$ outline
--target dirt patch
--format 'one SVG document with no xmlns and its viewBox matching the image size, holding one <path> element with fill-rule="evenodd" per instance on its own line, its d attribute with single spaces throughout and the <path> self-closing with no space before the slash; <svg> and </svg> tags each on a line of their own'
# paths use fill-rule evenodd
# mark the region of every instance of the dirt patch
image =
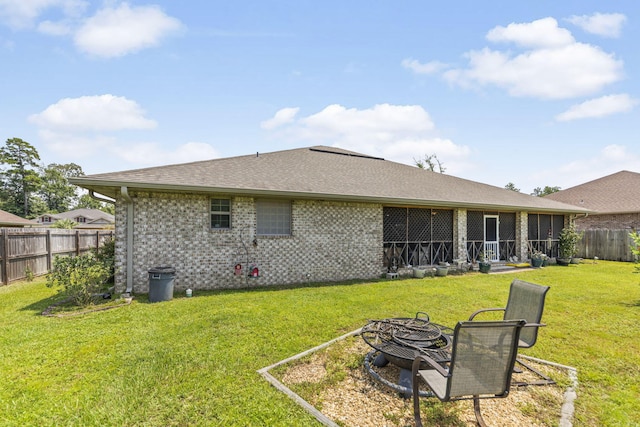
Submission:
<svg viewBox="0 0 640 427">
<path fill-rule="evenodd" d="M 364 357 L 371 349 L 361 338 L 356 336 L 337 343 L 305 358 L 279 367 L 272 374 L 288 387 L 339 425 L 346 427 L 402 427 L 414 424 L 412 399 L 406 399 L 398 392 L 375 380 L 364 367 Z M 512 387 L 509 396 L 503 399 L 486 399 L 481 401 L 482 414 L 489 426 L 556 426 L 560 419 L 564 392 L 569 380 L 566 372 L 548 365 L 534 364 L 537 369 L 565 386 L 556 385 Z M 472 400 L 442 403 L 436 398 L 421 398 L 421 411 L 424 424 L 440 426 L 476 426 Z M 383 368 L 374 368 L 378 375 L 390 382 L 397 383 L 400 370 L 391 364 Z M 540 379 L 526 370 L 521 374 L 514 374 L 513 380 L 519 382 Z"/>
</svg>

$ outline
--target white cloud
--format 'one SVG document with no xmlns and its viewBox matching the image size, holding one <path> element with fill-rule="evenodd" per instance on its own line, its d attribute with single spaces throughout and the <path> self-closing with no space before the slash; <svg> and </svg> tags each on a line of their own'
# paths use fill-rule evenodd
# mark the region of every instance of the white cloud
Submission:
<svg viewBox="0 0 640 427">
<path fill-rule="evenodd" d="M 60 158 L 60 162 L 92 163 L 99 168 L 107 163 L 118 164 L 127 164 L 119 169 L 160 165 L 170 163 L 181 163 L 220 157 L 219 152 L 209 144 L 198 142 L 189 142 L 173 148 L 167 148 L 156 142 L 142 142 L 134 140 L 126 131 L 153 130 L 158 126 L 155 121 L 147 118 L 144 111 L 136 102 L 123 97 L 118 97 L 111 95 L 100 95 L 75 98 L 65 98 L 50 106 L 40 113 L 31 115 L 28 120 L 38 126 L 40 138 L 50 151 Z M 117 137 L 111 133 L 119 132 Z"/>
<path fill-rule="evenodd" d="M 284 108 L 278 111 L 273 118 L 263 121 L 260 125 L 262 129 L 271 130 L 293 121 L 295 117 L 299 110 L 299 108 Z"/>
<path fill-rule="evenodd" d="M 74 39 L 76 45 L 78 49 L 89 54 L 106 58 L 117 57 L 138 51 L 142 49 L 157 46 L 163 38 L 182 29 L 181 21 L 167 15 L 158 6 L 149 6 L 131 7 L 126 3 L 122 3 L 116 8 L 108 7 L 100 10 L 92 17 L 86 20 L 76 33 Z"/>
<path fill-rule="evenodd" d="M 566 20 L 578 26 L 587 32 L 605 37 L 616 38 L 620 36 L 622 27 L 627 19 L 624 14 L 616 13 L 604 14 L 600 13 L 596 13 L 592 15 L 583 15 L 579 16 L 575 15 Z"/>
<path fill-rule="evenodd" d="M 328 133 L 332 135 L 349 135 L 360 134 L 364 136 L 372 136 L 384 139 L 388 137 L 432 130 L 434 125 L 429 115 L 422 107 L 414 105 L 401 105 L 379 104 L 370 109 L 360 110 L 353 108 L 348 109 L 338 104 L 328 106 L 320 112 L 300 120 L 306 127 L 324 133 Z"/>
<path fill-rule="evenodd" d="M 443 73 L 445 80 L 463 87 L 486 86 L 496 86 L 505 90 L 512 96 L 548 99 L 565 99 L 590 95 L 603 89 L 606 85 L 619 81 L 622 77 L 623 63 L 612 54 L 606 53 L 598 47 L 574 41 L 571 35 L 565 30 L 557 27 L 557 23 L 552 17 L 527 24 L 512 24 L 507 27 L 497 27 L 490 31 L 487 36 L 491 41 L 510 41 L 519 45 L 533 48 L 521 52 L 492 50 L 488 48 L 468 52 L 466 56 L 469 62 L 468 68 L 451 69 Z M 543 36 L 544 31 L 548 31 L 548 36 Z"/>
<path fill-rule="evenodd" d="M 43 128 L 59 131 L 111 131 L 127 129 L 151 129 L 156 127 L 156 122 L 146 118 L 144 110 L 134 101 L 107 94 L 96 96 L 85 96 L 77 98 L 65 98 L 50 106 L 40 113 L 29 116 L 29 121 Z"/>
<path fill-rule="evenodd" d="M 402 105 L 380 104 L 367 109 L 347 108 L 341 105 L 333 104 L 314 114 L 291 121 L 277 130 L 276 136 L 280 139 L 284 138 L 295 141 L 296 145 L 301 142 L 314 144 L 331 145 L 367 154 L 380 156 L 386 159 L 414 165 L 414 160 L 434 153 L 443 162 L 448 173 L 454 174 L 467 167 L 469 163 L 468 158 L 471 152 L 469 147 L 456 145 L 453 141 L 441 138 L 435 132 L 435 125 L 427 111 L 417 105 Z"/>
<path fill-rule="evenodd" d="M 617 94 L 605 96 L 595 99 L 589 100 L 579 104 L 571 106 L 568 110 L 556 116 L 556 121 L 569 121 L 578 119 L 593 118 L 599 118 L 614 114 L 631 111 L 639 101 L 630 97 L 628 94 Z"/>
<path fill-rule="evenodd" d="M 448 68 L 448 65 L 438 61 L 431 61 L 427 63 L 421 63 L 416 60 L 411 58 L 407 58 L 402 61 L 401 65 L 405 68 L 410 70 L 418 74 L 433 74 L 441 71 L 444 69 Z"/>
<path fill-rule="evenodd" d="M 541 48 L 560 47 L 576 42 L 569 30 L 563 28 L 559 28 L 557 22 L 554 18 L 548 17 L 528 23 L 511 23 L 506 27 L 498 26 L 489 31 L 486 37 L 489 41 L 496 42 L 512 42 L 520 46 L 527 47 Z"/>
<path fill-rule="evenodd" d="M 162 165 L 170 163 L 183 163 L 202 160 L 206 160 L 220 157 L 219 152 L 209 144 L 196 142 L 190 142 L 168 150 L 156 142 L 146 142 L 130 141 L 103 134 L 79 134 L 53 131 L 46 129 L 41 129 L 38 134 L 47 148 L 65 163 L 72 162 L 86 164 L 95 163 L 96 158 L 103 160 L 109 159 L 107 163 L 124 165 L 118 169 L 135 168 Z"/>
<path fill-rule="evenodd" d="M 0 19 L 12 28 L 17 29 L 29 28 L 33 26 L 38 17 L 47 10 L 53 8 L 61 9 L 62 13 L 67 17 L 77 16 L 85 10 L 89 2 L 82 0 L 0 0 Z"/>
</svg>

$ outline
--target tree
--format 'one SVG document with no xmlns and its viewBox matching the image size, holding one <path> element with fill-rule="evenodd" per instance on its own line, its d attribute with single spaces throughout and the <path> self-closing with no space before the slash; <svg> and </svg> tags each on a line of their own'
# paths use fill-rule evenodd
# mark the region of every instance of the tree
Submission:
<svg viewBox="0 0 640 427">
<path fill-rule="evenodd" d="M 514 191 L 516 192 L 520 192 L 520 189 L 514 186 L 516 185 L 511 182 L 509 182 L 504 188 L 508 190 Z"/>
<path fill-rule="evenodd" d="M 556 186 L 555 187 L 545 186 L 543 190 L 539 187 L 535 188 L 534 191 L 531 195 L 537 196 L 539 197 L 543 197 L 550 194 L 560 191 L 561 189 L 560 187 Z"/>
<path fill-rule="evenodd" d="M 79 197 L 78 201 L 74 209 L 80 209 L 84 208 L 89 209 L 98 209 L 109 214 L 114 215 L 115 213 L 115 206 L 112 204 L 101 202 L 93 198 L 88 194 L 84 194 Z"/>
<path fill-rule="evenodd" d="M 65 164 L 54 164 L 49 164 L 46 168 L 42 168 L 42 185 L 39 193 L 43 200 L 46 204 L 49 212 L 58 213 L 68 211 L 77 196 L 76 187 L 68 183 L 68 178 L 82 176 L 84 173 L 79 165 L 73 163 Z"/>
<path fill-rule="evenodd" d="M 433 171 L 435 172 L 437 167 L 439 173 L 444 173 L 446 169 L 445 169 L 443 164 L 438 158 L 436 154 L 429 155 L 425 155 L 424 158 L 416 159 L 414 158 L 415 165 L 419 168 L 422 169 Z"/>
<path fill-rule="evenodd" d="M 41 180 L 39 175 L 34 169 L 38 167 L 38 162 L 40 157 L 35 147 L 19 138 L 11 138 L 6 141 L 5 147 L 0 148 L 0 163 L 10 166 L 1 172 L 3 194 L 6 198 L 4 206 L 5 210 L 20 216 L 27 217 L 31 214 L 29 204 L 31 194 L 37 192 L 41 184 Z"/>
</svg>

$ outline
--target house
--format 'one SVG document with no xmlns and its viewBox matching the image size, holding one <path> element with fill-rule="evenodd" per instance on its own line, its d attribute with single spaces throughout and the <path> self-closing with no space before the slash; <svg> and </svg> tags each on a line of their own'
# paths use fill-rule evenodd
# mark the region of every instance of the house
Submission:
<svg viewBox="0 0 640 427">
<path fill-rule="evenodd" d="M 112 228 L 115 223 L 115 216 L 97 209 L 82 208 L 56 214 L 51 213 L 43 214 L 36 218 L 39 225 L 46 227 L 51 225 L 60 220 L 67 219 L 75 222 L 78 224 L 73 228 L 94 229 Z"/>
<path fill-rule="evenodd" d="M 26 219 L 2 210 L 0 210 L 0 227 L 37 227 L 38 223 L 34 221 Z"/>
<path fill-rule="evenodd" d="M 147 292 L 150 268 L 169 265 L 176 269 L 176 288 L 214 289 L 379 277 L 390 269 L 412 265 L 430 265 L 457 260 L 475 261 L 480 251 L 489 254 L 493 260 L 526 259 L 530 247 L 557 252 L 557 235 L 573 216 L 586 214 L 586 209 L 512 191 L 333 147 L 317 146 L 290 150 L 70 178 L 71 183 L 116 200 L 116 285 L 119 291 Z"/>
<path fill-rule="evenodd" d="M 636 230 L 640 229 L 640 173 L 623 170 L 613 174 L 545 196 L 545 198 L 589 209 L 591 213 L 577 217 L 575 222 L 577 230 L 603 229 L 631 229 Z"/>
</svg>

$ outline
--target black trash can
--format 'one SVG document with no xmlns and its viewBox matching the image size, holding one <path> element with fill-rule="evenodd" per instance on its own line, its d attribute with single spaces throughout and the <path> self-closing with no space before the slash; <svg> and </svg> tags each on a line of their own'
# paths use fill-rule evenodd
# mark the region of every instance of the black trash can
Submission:
<svg viewBox="0 0 640 427">
<path fill-rule="evenodd" d="M 175 273 L 175 268 L 168 266 L 166 267 L 156 267 L 149 269 L 149 292 L 148 296 L 150 302 L 158 302 L 171 300 L 173 297 L 173 292 Z"/>
</svg>

